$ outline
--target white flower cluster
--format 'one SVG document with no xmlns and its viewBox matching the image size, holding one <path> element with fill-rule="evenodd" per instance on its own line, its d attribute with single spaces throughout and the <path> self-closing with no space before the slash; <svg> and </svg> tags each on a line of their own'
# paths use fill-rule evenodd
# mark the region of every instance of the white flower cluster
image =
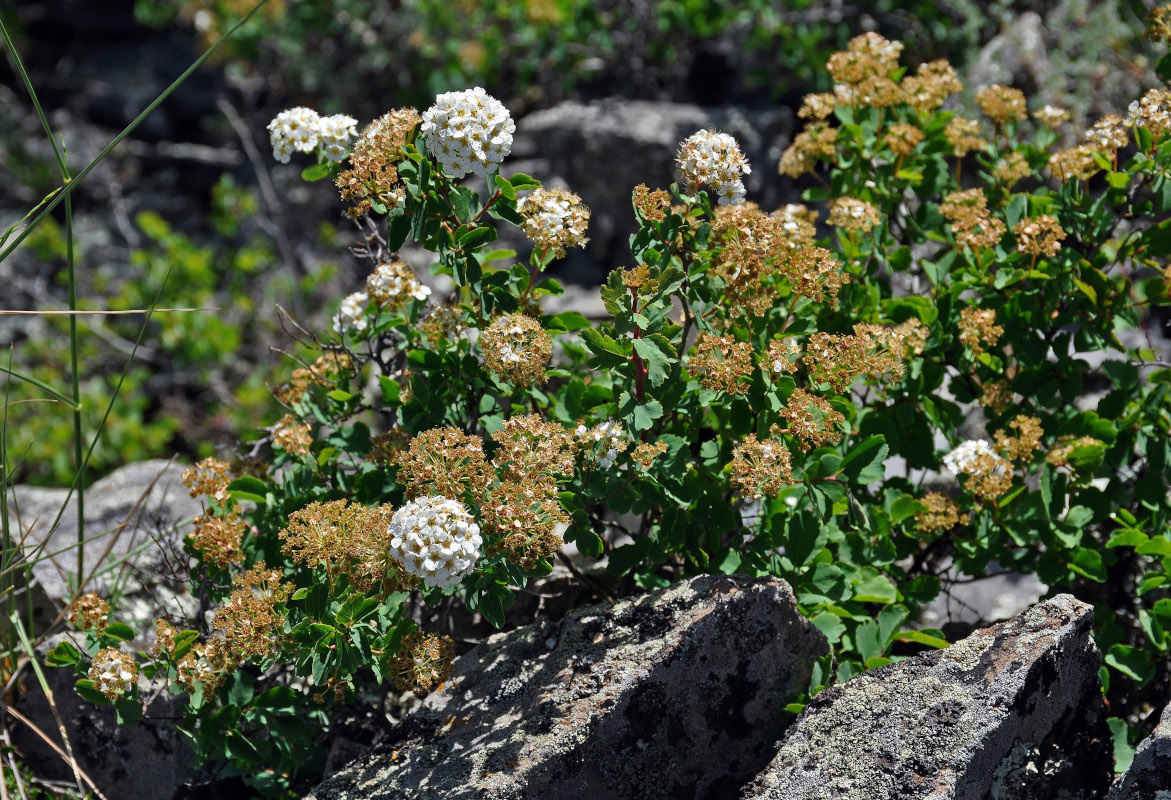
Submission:
<svg viewBox="0 0 1171 800">
<path fill-rule="evenodd" d="M 359 331 L 365 330 L 368 325 L 368 319 L 366 313 L 366 308 L 369 302 L 369 295 L 365 292 L 356 292 L 344 298 L 340 305 L 338 313 L 333 317 L 333 326 L 336 333 L 343 334 L 350 330 Z"/>
<path fill-rule="evenodd" d="M 564 257 L 566 247 L 583 247 L 588 241 L 585 235 L 590 219 L 590 212 L 581 202 L 581 197 L 568 191 L 538 188 L 518 203 L 517 210 L 524 220 L 524 231 L 528 239 L 539 247 L 553 250 L 560 257 Z"/>
<path fill-rule="evenodd" d="M 629 439 L 626 433 L 619 423 L 613 420 L 606 420 L 590 429 L 583 425 L 579 425 L 575 431 L 575 436 L 581 441 L 597 446 L 596 462 L 599 467 L 607 469 L 613 465 L 617 459 L 618 453 L 626 449 L 629 444 Z"/>
<path fill-rule="evenodd" d="M 441 94 L 436 99 L 435 104 L 422 115 L 421 132 L 426 135 L 429 150 L 438 158 L 444 171 L 453 178 L 462 178 L 467 172 L 487 177 L 511 151 L 515 126 L 507 109 L 497 100 L 479 87 L 468 90 Z"/>
<path fill-rule="evenodd" d="M 712 189 L 718 196 L 719 205 L 733 205 L 743 203 L 745 196 L 745 188 L 741 178 L 752 172 L 735 139 L 731 135 L 703 129 L 688 137 L 681 145 L 676 160 L 681 181 L 687 185 L 688 191 L 693 192 L 705 187 Z"/>
<path fill-rule="evenodd" d="M 390 552 L 405 568 L 407 572 L 423 580 L 427 586 L 447 588 L 455 585 L 475 568 L 483 541 L 478 526 L 471 515 L 459 501 L 438 496 L 427 496 L 410 501 L 393 514 L 388 531 L 390 538 Z"/>
<path fill-rule="evenodd" d="M 391 306 L 409 299 L 424 301 L 431 295 L 431 289 L 420 282 L 403 262 L 399 262 L 379 264 L 373 273 L 368 276 L 366 285 L 367 295 L 375 300 L 380 307 Z"/>
<path fill-rule="evenodd" d="M 310 153 L 320 146 L 325 157 L 334 162 L 343 161 L 357 135 L 355 118 L 340 114 L 324 117 L 307 107 L 295 107 L 281 112 L 267 125 L 274 158 L 281 163 L 288 163 L 293 152 Z"/>
<path fill-rule="evenodd" d="M 94 656 L 88 676 L 94 682 L 94 688 L 110 699 L 116 699 L 132 688 L 137 679 L 137 666 L 133 657 L 114 648 L 105 648 Z"/>
<path fill-rule="evenodd" d="M 343 114 L 337 114 L 327 117 L 321 118 L 319 122 L 319 133 L 322 152 L 327 159 L 334 162 L 341 162 L 346 158 L 357 135 L 356 126 L 358 120 Z"/>
<path fill-rule="evenodd" d="M 982 440 L 970 440 L 961 444 L 944 456 L 943 461 L 945 468 L 958 475 L 966 471 L 967 467 L 980 456 L 989 455 L 1001 461 L 989 441 Z M 998 465 L 998 470 L 1003 468 Z"/>
</svg>

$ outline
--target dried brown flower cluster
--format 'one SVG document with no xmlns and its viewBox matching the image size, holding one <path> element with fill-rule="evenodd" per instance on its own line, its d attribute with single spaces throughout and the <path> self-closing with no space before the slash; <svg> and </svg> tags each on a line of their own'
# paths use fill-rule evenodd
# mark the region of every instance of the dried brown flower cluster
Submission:
<svg viewBox="0 0 1171 800">
<path fill-rule="evenodd" d="M 908 332 L 918 332 L 914 326 L 892 327 L 869 324 L 856 324 L 852 335 L 841 335 L 818 332 L 810 336 L 803 361 L 807 368 L 810 379 L 814 384 L 829 384 L 837 394 L 844 394 L 859 377 L 882 381 L 901 378 L 905 371 L 905 362 L 911 351 L 908 341 Z"/>
<path fill-rule="evenodd" d="M 110 609 L 110 605 L 97 594 L 93 592 L 87 592 L 77 597 L 70 605 L 67 612 L 67 620 L 77 628 L 99 632 L 107 628 Z"/>
<path fill-rule="evenodd" d="M 774 340 L 769 342 L 765 363 L 761 366 L 764 373 L 785 373 L 792 374 L 797 371 L 801 354 L 800 346 L 792 339 Z"/>
<path fill-rule="evenodd" d="M 639 184 L 634 188 L 633 201 L 634 207 L 647 220 L 658 222 L 664 220 L 671 205 L 671 197 L 665 190 L 659 189 L 652 191 L 644 184 Z"/>
<path fill-rule="evenodd" d="M 547 421 L 535 414 L 513 417 L 503 422 L 500 429 L 491 435 L 497 447 L 492 462 L 501 477 L 515 479 L 547 479 L 551 481 L 573 474 L 578 447 L 571 431 L 554 422 Z"/>
<path fill-rule="evenodd" d="M 750 343 L 736 341 L 733 335 L 718 336 L 708 333 L 702 333 L 697 342 L 695 354 L 688 361 L 688 371 L 706 388 L 725 391 L 730 394 L 741 394 L 747 391 L 747 385 L 741 382 L 741 378 L 749 376 L 753 369 L 753 349 Z"/>
<path fill-rule="evenodd" d="M 982 407 L 990 409 L 993 413 L 998 415 L 1004 413 L 1013 402 L 1013 395 L 1007 380 L 1000 379 L 985 382 L 981 388 L 981 395 L 978 402 Z"/>
<path fill-rule="evenodd" d="M 1026 158 L 1023 153 L 1014 151 L 999 161 L 993 170 L 993 176 L 999 181 L 1010 187 L 1018 181 L 1030 175 L 1032 171 Z"/>
<path fill-rule="evenodd" d="M 492 322 L 490 326 L 481 333 L 480 346 L 487 368 L 500 379 L 524 387 L 532 386 L 543 381 L 552 352 L 552 340 L 535 318 L 517 313 L 503 315 Z"/>
<path fill-rule="evenodd" d="M 1116 155 L 1117 150 L 1129 144 L 1129 133 L 1124 119 L 1119 114 L 1107 114 L 1091 126 L 1085 133 L 1085 143 L 1097 152 L 1112 158 Z"/>
<path fill-rule="evenodd" d="M 393 464 L 399 454 L 406 450 L 409 445 L 410 438 L 406 431 L 399 427 L 395 427 L 383 433 L 375 435 L 371 441 L 371 450 L 367 457 L 368 462 L 379 464 Z"/>
<path fill-rule="evenodd" d="M 560 550 L 564 542 L 556 529 L 570 520 L 558 501 L 558 480 L 574 473 L 579 444 L 571 431 L 554 422 L 547 421 L 535 414 L 511 417 L 491 436 L 497 447 L 492 463 L 499 476 L 499 483 L 491 487 L 481 508 L 482 528 L 488 542 L 488 554 L 505 553 L 507 558 L 529 569 Z"/>
<path fill-rule="evenodd" d="M 277 389 L 274 393 L 278 400 L 288 405 L 292 405 L 300 400 L 311 385 L 326 386 L 333 386 L 340 375 L 352 373 L 353 367 L 349 354 L 331 351 L 327 351 L 316 359 L 314 363 L 308 367 L 297 368 L 293 371 L 290 381 Z"/>
<path fill-rule="evenodd" d="M 794 484 L 792 473 L 790 453 L 781 442 L 773 440 L 760 442 L 755 434 L 750 434 L 734 448 L 731 466 L 731 482 L 746 498 L 759 499 L 766 497 L 775 497 L 786 487 Z"/>
<path fill-rule="evenodd" d="M 306 423 L 300 423 L 290 414 L 285 414 L 272 429 L 272 437 L 273 445 L 292 455 L 305 455 L 309 453 L 313 441 L 310 432 L 310 425 Z"/>
<path fill-rule="evenodd" d="M 1049 158 L 1049 168 L 1052 175 L 1060 181 L 1077 180 L 1087 180 L 1095 175 L 1102 169 L 1094 157 L 1095 150 L 1092 146 L 1083 144 L 1075 147 L 1056 151 Z"/>
<path fill-rule="evenodd" d="M 1149 11 L 1146 18 L 1147 25 L 1144 34 L 1151 42 L 1171 42 L 1171 3 L 1153 8 Z"/>
<path fill-rule="evenodd" d="M 958 245 L 970 247 L 974 250 L 996 246 L 1006 231 L 1006 225 L 998 218 L 993 216 L 987 207 L 987 200 L 982 189 L 976 188 L 949 194 L 940 208 L 942 215 L 949 220 Z"/>
<path fill-rule="evenodd" d="M 916 126 L 905 123 L 897 123 L 890 126 L 884 138 L 884 142 L 887 148 L 897 155 L 902 156 L 910 155 L 918 144 L 924 140 L 925 136 L 922 130 Z"/>
<path fill-rule="evenodd" d="M 1056 130 L 1062 125 L 1070 120 L 1070 113 L 1063 108 L 1047 105 L 1033 112 L 1034 119 L 1042 125 L 1052 130 Z"/>
<path fill-rule="evenodd" d="M 385 595 L 410 588 L 417 583 L 390 551 L 390 537 L 387 532 L 393 514 L 390 506 L 367 507 L 341 500 L 322 503 L 316 502 L 291 514 L 286 529 L 281 531 L 282 551 L 296 563 L 312 567 L 323 565 L 331 576 L 344 573 L 350 583 L 362 591 Z"/>
<path fill-rule="evenodd" d="M 796 136 L 788 148 L 783 152 L 778 164 L 778 173 L 789 177 L 796 178 L 807 172 L 812 172 L 820 159 L 832 159 L 836 154 L 837 129 L 830 127 L 823 122 L 817 122 L 808 124 L 803 131 Z"/>
<path fill-rule="evenodd" d="M 813 244 L 816 238 L 816 222 L 819 212 L 811 209 L 802 204 L 792 203 L 783 206 L 772 212 L 770 216 L 779 220 L 781 225 L 781 231 L 789 248 L 794 249 Z"/>
<path fill-rule="evenodd" d="M 833 53 L 825 66 L 835 80 L 834 95 L 838 104 L 887 107 L 904 101 L 903 90 L 890 76 L 898 67 L 898 62 L 903 46 L 901 42 L 888 40 L 873 31 L 850 39 L 846 51 Z"/>
<path fill-rule="evenodd" d="M 156 658 L 170 657 L 175 651 L 175 637 L 180 632 L 165 619 L 156 617 L 154 624 L 156 636 L 155 642 L 150 652 Z"/>
<path fill-rule="evenodd" d="M 976 356 L 985 352 L 985 346 L 994 348 L 1004 331 L 1003 327 L 996 323 L 997 316 L 994 309 L 980 309 L 968 306 L 961 311 L 961 318 L 958 324 L 959 332 L 959 341 L 971 350 Z"/>
<path fill-rule="evenodd" d="M 224 569 L 233 564 L 242 562 L 244 557 L 240 548 L 246 528 L 246 522 L 235 512 L 226 516 L 220 517 L 205 515 L 195 517 L 193 521 L 194 528 L 190 536 L 191 546 L 198 552 L 205 563 L 214 563 L 217 567 Z"/>
<path fill-rule="evenodd" d="M 398 481 L 405 485 L 407 498 L 435 495 L 456 499 L 475 498 L 482 495 L 495 477 L 483 451 L 483 441 L 477 436 L 470 436 L 455 427 L 428 430 L 412 439 L 406 451 L 399 454 L 395 461 L 399 468 Z"/>
<path fill-rule="evenodd" d="M 427 692 L 442 685 L 451 675 L 455 656 L 454 643 L 449 637 L 415 631 L 404 638 L 396 654 L 390 661 L 389 674 L 394 676 L 396 687 L 401 691 Z"/>
<path fill-rule="evenodd" d="M 222 639 L 216 638 L 204 643 L 195 643 L 190 651 L 181 658 L 176 666 L 177 681 L 188 693 L 193 693 L 202 686 L 207 690 L 213 690 L 224 683 L 228 674 L 236 669 L 239 663 L 228 663 Z"/>
<path fill-rule="evenodd" d="M 451 341 L 455 340 L 464 327 L 462 313 L 458 307 L 446 304 L 433 306 L 427 317 L 419 323 L 419 330 L 430 342 L 437 343 L 445 339 Z"/>
<path fill-rule="evenodd" d="M 904 77 L 901 85 L 907 104 L 920 111 L 932 111 L 942 106 L 951 94 L 962 91 L 963 85 L 954 69 L 946 59 L 920 64 L 915 75 Z"/>
<path fill-rule="evenodd" d="M 802 119 L 815 120 L 825 120 L 833 114 L 837 103 L 837 97 L 832 93 L 813 93 L 805 96 L 801 107 L 798 112 L 798 117 Z"/>
<path fill-rule="evenodd" d="M 746 203 L 739 205 L 721 207 L 716 213 L 712 225 L 712 241 L 721 245 L 712 262 L 712 272 L 723 280 L 725 285 L 721 300 L 733 318 L 746 314 L 759 316 L 768 312 L 776 298 L 776 288 L 766 280 L 778 255 L 787 256 L 787 249 L 782 250 L 783 238 L 782 224 L 780 220 L 763 214 L 755 203 Z"/>
<path fill-rule="evenodd" d="M 413 271 L 404 261 L 392 261 L 378 264 L 374 271 L 366 279 L 366 292 L 368 297 L 379 308 L 394 312 L 399 311 L 411 300 L 425 301 L 431 295 L 431 290 L 420 282 Z"/>
<path fill-rule="evenodd" d="M 1002 429 L 995 432 L 994 437 L 996 449 L 1007 458 L 1013 461 L 1027 463 L 1031 461 L 1034 453 L 1040 449 L 1043 436 L 1043 431 L 1039 418 L 1023 415 L 1018 415 L 1008 424 L 1008 430 Z"/>
<path fill-rule="evenodd" d="M 965 477 L 964 488 L 975 496 L 982 502 L 988 502 L 1006 493 L 1012 486 L 1012 465 L 1004 459 L 992 453 L 981 453 L 967 462 L 962 473 Z"/>
<path fill-rule="evenodd" d="M 881 216 L 877 208 L 865 201 L 852 197 L 837 197 L 831 203 L 827 224 L 835 227 L 839 227 L 851 233 L 860 234 L 867 233 L 881 222 Z"/>
<path fill-rule="evenodd" d="M 653 443 L 646 442 L 641 443 L 635 447 L 631 455 L 632 461 L 637 464 L 643 469 L 649 469 L 657 458 L 668 450 L 668 446 L 662 441 Z"/>
<path fill-rule="evenodd" d="M 1034 218 L 1024 217 L 1014 226 L 1013 231 L 1017 238 L 1017 248 L 1019 252 L 1034 255 L 1042 255 L 1051 258 L 1060 251 L 1062 241 L 1066 238 L 1066 233 L 1056 219 L 1050 215 L 1044 214 Z"/>
<path fill-rule="evenodd" d="M 97 653 L 91 662 L 88 677 L 94 684 L 94 688 L 112 702 L 120 699 L 136 685 L 138 676 L 138 666 L 133 655 L 121 652 L 114 648 L 105 648 Z"/>
<path fill-rule="evenodd" d="M 276 644 L 275 635 L 284 624 L 285 613 L 277 608 L 287 601 L 293 587 L 283 581 L 282 572 L 257 565 L 233 577 L 233 589 L 226 604 L 217 610 L 213 618 L 212 627 L 222 638 L 225 655 L 229 663 L 239 664 L 250 658 L 262 658 L 272 652 Z"/>
<path fill-rule="evenodd" d="M 788 422 L 785 432 L 799 439 L 799 447 L 804 453 L 813 448 L 840 441 L 843 433 L 844 416 L 833 408 L 829 402 L 798 388 L 793 391 L 786 405 L 778 414 Z"/>
<path fill-rule="evenodd" d="M 569 522 L 569 517 L 558 502 L 556 483 L 532 478 L 505 478 L 490 488 L 480 509 L 481 527 L 487 542 L 488 555 L 505 554 L 506 558 L 530 569 L 536 566 L 537 562 L 550 557 L 561 550 L 564 542 L 557 530 L 559 526 Z"/>
<path fill-rule="evenodd" d="M 1171 89 L 1161 88 L 1154 88 L 1145 93 L 1143 97 L 1138 101 L 1136 109 L 1132 104 L 1133 113 L 1138 123 L 1149 130 L 1155 140 L 1159 140 L 1163 136 L 1171 131 Z"/>
<path fill-rule="evenodd" d="M 208 496 L 219 502 L 223 502 L 228 499 L 227 488 L 231 480 L 229 473 L 230 464 L 210 457 L 204 459 L 182 473 L 181 480 L 185 487 L 189 489 L 191 497 Z"/>
<path fill-rule="evenodd" d="M 995 84 L 983 90 L 977 94 L 976 101 L 985 115 L 999 124 L 1022 121 L 1027 118 L 1027 106 L 1024 93 L 1017 89 Z"/>
<path fill-rule="evenodd" d="M 958 158 L 962 158 L 974 150 L 981 150 L 988 146 L 988 142 L 980 136 L 979 122 L 960 116 L 955 116 L 948 123 L 945 129 L 945 136 L 952 147 L 954 155 Z"/>
<path fill-rule="evenodd" d="M 961 515 L 957 505 L 946 495 L 938 492 L 934 492 L 926 495 L 920 499 L 921 509 L 914 516 L 916 527 L 921 531 L 927 533 L 933 533 L 950 530 L 960 523 L 967 524 L 968 520 L 967 515 Z"/>
<path fill-rule="evenodd" d="M 1082 447 L 1101 447 L 1105 445 L 1101 440 L 1088 436 L 1076 437 L 1068 435 L 1059 438 L 1057 442 L 1046 455 L 1046 462 L 1057 468 L 1073 469 L 1069 460 L 1075 449 Z"/>
<path fill-rule="evenodd" d="M 392 111 L 371 123 L 364 129 L 354 145 L 350 157 L 350 168 L 342 172 L 335 181 L 342 199 L 353 204 L 347 213 L 356 219 L 372 210 L 373 203 L 379 203 L 388 210 L 396 210 L 405 200 L 405 191 L 400 183 L 396 164 L 404 158 L 403 147 L 413 139 L 415 129 L 423 120 L 414 108 L 403 108 Z"/>
</svg>

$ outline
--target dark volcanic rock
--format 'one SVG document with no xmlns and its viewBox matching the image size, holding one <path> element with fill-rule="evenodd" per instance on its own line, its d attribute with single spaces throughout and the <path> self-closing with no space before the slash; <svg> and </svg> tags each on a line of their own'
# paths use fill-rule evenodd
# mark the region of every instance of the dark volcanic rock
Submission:
<svg viewBox="0 0 1171 800">
<path fill-rule="evenodd" d="M 493 637 L 460 659 L 448 690 L 430 697 L 391 738 L 316 789 L 310 797 L 320 800 L 458 800 L 466 798 L 633 800 L 677 798 L 730 798 L 770 760 L 783 726 L 792 719 L 782 710 L 787 701 L 806 689 L 814 660 L 829 652 L 824 636 L 798 613 L 790 587 L 781 581 L 728 577 L 699 577 L 664 590 L 613 604 L 575 610 L 558 623 L 543 622 Z"/>
<path fill-rule="evenodd" d="M 1159 724 L 1151 735 L 1138 746 L 1131 767 L 1116 780 L 1110 791 L 1109 800 L 1171 800 L 1171 705 L 1164 710 Z"/>
<path fill-rule="evenodd" d="M 1101 656 L 1090 636 L 1093 608 L 1062 594 L 1009 621 L 979 631 L 950 647 L 869 672 L 817 695 L 791 729 L 774 761 L 742 795 L 743 800 L 986 800 L 1095 799 L 1105 795 L 1112 772 L 1112 749 L 1097 677 Z"/>
</svg>

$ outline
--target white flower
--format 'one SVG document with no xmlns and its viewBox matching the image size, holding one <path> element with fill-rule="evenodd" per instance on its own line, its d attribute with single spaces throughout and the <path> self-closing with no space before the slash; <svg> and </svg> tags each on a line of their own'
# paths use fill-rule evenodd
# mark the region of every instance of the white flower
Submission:
<svg viewBox="0 0 1171 800">
<path fill-rule="evenodd" d="M 970 440 L 961 444 L 944 456 L 943 461 L 945 468 L 958 475 L 966 470 L 969 464 L 982 455 L 990 455 L 999 459 L 990 443 L 986 440 Z"/>
<path fill-rule="evenodd" d="M 619 452 L 623 451 L 629 446 L 629 439 L 624 429 L 615 420 L 606 420 L 589 429 L 580 424 L 575 431 L 575 435 L 589 445 L 595 454 L 596 464 L 604 469 L 610 468 L 617 460 Z"/>
<path fill-rule="evenodd" d="M 751 169 L 734 138 L 730 135 L 704 129 L 687 138 L 681 145 L 676 160 L 680 178 L 691 192 L 708 187 L 717 194 L 719 205 L 734 205 L 744 202 L 745 194 L 742 176 L 750 173 Z"/>
<path fill-rule="evenodd" d="M 564 257 L 567 247 L 582 247 L 589 241 L 585 236 L 590 217 L 590 211 L 581 204 L 580 196 L 562 190 L 538 188 L 518 203 L 517 210 L 523 219 L 525 236 L 538 247 L 554 251 L 558 257 Z"/>
<path fill-rule="evenodd" d="M 479 87 L 468 90 L 441 94 L 436 99 L 435 104 L 422 115 L 421 132 L 426 135 L 429 151 L 438 158 L 444 171 L 454 178 L 462 178 L 467 172 L 487 177 L 511 151 L 515 126 L 507 109 L 497 100 Z"/>
<path fill-rule="evenodd" d="M 427 586 L 445 588 L 457 585 L 465 576 L 474 570 L 479 558 L 482 541 L 479 527 L 461 502 L 439 496 L 428 496 L 413 500 L 397 510 L 392 517 L 388 530 L 391 554 L 402 563 L 407 572 L 420 578 Z"/>
<path fill-rule="evenodd" d="M 369 302 L 369 295 L 365 292 L 357 292 L 347 296 L 342 302 L 337 313 L 334 317 L 333 322 L 334 330 L 341 335 L 350 330 L 359 331 L 365 330 L 369 324 L 366 314 L 366 308 Z"/>
<path fill-rule="evenodd" d="M 357 135 L 356 126 L 357 120 L 344 114 L 337 114 L 328 117 L 320 118 L 318 124 L 318 129 L 322 151 L 325 157 L 330 161 L 339 162 L 343 161 L 349 153 L 352 144 Z"/>
<path fill-rule="evenodd" d="M 409 299 L 424 301 L 431 295 L 431 289 L 421 283 L 407 265 L 402 262 L 380 263 L 368 277 L 366 286 L 368 295 L 381 307 L 392 307 Z"/>
<path fill-rule="evenodd" d="M 293 152 L 312 152 L 318 145 L 321 140 L 319 128 L 320 117 L 314 110 L 304 107 L 296 107 L 280 112 L 268 125 L 274 158 L 281 163 L 288 163 Z"/>
</svg>

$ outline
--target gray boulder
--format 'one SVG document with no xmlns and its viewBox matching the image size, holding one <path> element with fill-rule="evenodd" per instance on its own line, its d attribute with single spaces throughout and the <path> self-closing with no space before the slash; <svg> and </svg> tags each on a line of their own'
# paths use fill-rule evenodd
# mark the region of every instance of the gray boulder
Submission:
<svg viewBox="0 0 1171 800">
<path fill-rule="evenodd" d="M 1096 674 L 1102 659 L 1091 637 L 1092 607 L 1061 594 L 1011 620 L 979 631 L 946 649 L 924 654 L 866 673 L 817 695 L 791 728 L 773 762 L 743 793 L 742 800 L 1014 800 L 1101 798 L 1106 793 L 1112 770 L 1112 746 Z"/>
<path fill-rule="evenodd" d="M 185 616 L 191 611 L 175 592 L 183 593 L 189 559 L 182 551 L 183 525 L 202 510 L 199 501 L 191 498 L 179 479 L 185 466 L 166 460 L 153 460 L 127 465 L 89 486 L 85 493 L 85 544 L 83 573 L 90 580 L 85 589 L 103 593 L 115 582 L 130 596 L 141 586 L 160 586 L 155 599 L 177 601 L 170 613 Z M 41 601 L 40 613 L 51 618 L 72 599 L 71 585 L 78 573 L 76 498 L 71 498 L 56 528 L 51 527 L 69 491 L 18 485 L 9 494 L 10 524 L 37 562 L 33 567 L 34 597 Z M 159 611 L 153 606 L 138 619 L 132 608 L 118 608 L 119 617 L 140 625 Z"/>
<path fill-rule="evenodd" d="M 449 689 L 432 695 L 384 742 L 318 787 L 309 797 L 319 800 L 459 800 L 466 798 L 633 800 L 734 797 L 739 788 L 769 762 L 784 726 L 793 718 L 782 709 L 793 697 L 806 690 L 814 661 L 829 652 L 825 637 L 798 613 L 791 589 L 780 580 L 704 576 L 637 598 L 575 610 L 558 622 L 544 621 L 493 637 L 459 659 Z"/>
<path fill-rule="evenodd" d="M 1118 777 L 1110 791 L 1109 800 L 1171 800 L 1171 705 L 1164 709 L 1159 723 L 1153 733 L 1138 746 L 1131 765 L 1124 774 Z"/>
<path fill-rule="evenodd" d="M 539 177 L 547 185 L 565 187 L 577 193 L 592 211 L 587 251 L 572 250 L 561 269 L 568 281 L 597 282 L 614 266 L 631 265 L 627 239 L 636 227 L 630 198 L 634 186 L 642 182 L 652 189 L 668 187 L 675 179 L 675 159 L 679 142 L 702 128 L 714 128 L 735 136 L 753 168 L 745 183 L 751 199 L 770 209 L 781 201 L 775 174 L 776 164 L 794 129 L 794 115 L 789 109 L 748 112 L 730 107 L 708 108 L 686 103 L 608 98 L 587 103 L 567 101 L 518 120 L 512 157 L 505 162 L 506 172 L 522 172 Z M 526 250 L 523 238 L 507 244 Z M 786 183 L 794 197 L 798 190 Z"/>
</svg>

